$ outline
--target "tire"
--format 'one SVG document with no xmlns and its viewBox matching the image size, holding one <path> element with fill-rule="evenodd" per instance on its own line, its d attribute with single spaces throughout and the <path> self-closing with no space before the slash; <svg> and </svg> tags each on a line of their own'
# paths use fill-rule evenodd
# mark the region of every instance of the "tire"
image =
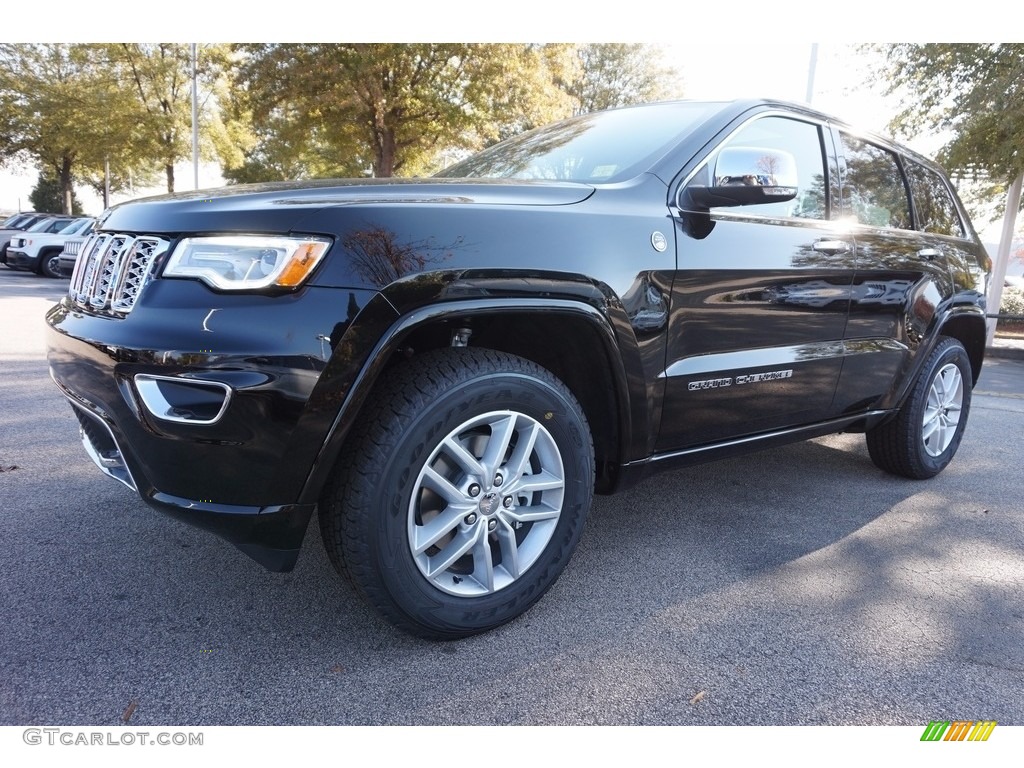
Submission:
<svg viewBox="0 0 1024 768">
<path fill-rule="evenodd" d="M 890 473 L 914 479 L 925 479 L 935 476 L 949 464 L 959 447 L 967 421 L 971 402 L 972 371 L 966 351 L 958 340 L 944 336 L 926 360 L 911 391 L 896 417 L 869 430 L 866 435 L 869 453 L 876 466 Z"/>
<path fill-rule="evenodd" d="M 346 450 L 322 496 L 319 511 L 321 531 L 330 560 L 364 598 L 401 629 L 426 638 L 451 639 L 485 632 L 522 614 L 553 585 L 577 545 L 591 503 L 594 481 L 594 452 L 588 424 L 580 406 L 566 386 L 550 372 L 523 358 L 485 349 L 453 348 L 425 353 L 393 371 L 353 428 Z"/>
<path fill-rule="evenodd" d="M 60 250 L 44 251 L 39 258 L 39 273 L 49 278 L 61 278 L 59 267 Z"/>
</svg>

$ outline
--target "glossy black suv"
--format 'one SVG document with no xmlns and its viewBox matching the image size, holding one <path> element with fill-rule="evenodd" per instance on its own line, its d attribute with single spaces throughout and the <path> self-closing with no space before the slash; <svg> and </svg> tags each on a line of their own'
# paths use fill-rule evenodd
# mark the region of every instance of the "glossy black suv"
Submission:
<svg viewBox="0 0 1024 768">
<path fill-rule="evenodd" d="M 593 494 L 625 489 L 649 472 L 839 431 L 865 431 L 872 460 L 885 470 L 917 479 L 938 474 L 958 450 L 983 358 L 985 253 L 948 181 L 936 165 L 904 148 L 802 107 L 764 100 L 727 103 L 664 103 L 587 115 L 512 138 L 428 180 L 359 180 L 240 187 L 133 202 L 107 211 L 80 255 L 68 296 L 48 313 L 51 373 L 80 420 L 85 449 L 102 470 L 168 513 L 222 535 L 269 569 L 291 569 L 315 506 L 329 555 L 361 593 L 395 623 L 422 636 L 455 637 L 490 629 L 522 613 L 552 585 L 576 546 Z"/>
</svg>

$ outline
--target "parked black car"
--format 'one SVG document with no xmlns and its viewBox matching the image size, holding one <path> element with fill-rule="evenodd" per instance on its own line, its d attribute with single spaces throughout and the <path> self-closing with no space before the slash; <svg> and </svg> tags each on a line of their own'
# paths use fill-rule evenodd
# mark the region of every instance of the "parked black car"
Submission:
<svg viewBox="0 0 1024 768">
<path fill-rule="evenodd" d="M 371 603 L 406 630 L 435 638 L 485 631 L 522 613 L 552 585 L 576 546 L 594 492 L 618 492 L 653 471 L 840 431 L 863 431 L 877 466 L 911 478 L 931 477 L 947 466 L 960 444 L 985 348 L 983 284 L 989 261 L 946 177 L 932 162 L 898 145 L 803 107 L 770 101 L 664 103 L 586 115 L 515 137 L 426 180 L 358 180 L 238 187 L 123 204 L 107 212 L 82 251 L 67 297 L 47 314 L 52 375 L 81 422 L 85 450 L 102 469 L 161 510 L 222 535 L 269 569 L 291 569 L 315 506 L 329 557 Z"/>
</svg>

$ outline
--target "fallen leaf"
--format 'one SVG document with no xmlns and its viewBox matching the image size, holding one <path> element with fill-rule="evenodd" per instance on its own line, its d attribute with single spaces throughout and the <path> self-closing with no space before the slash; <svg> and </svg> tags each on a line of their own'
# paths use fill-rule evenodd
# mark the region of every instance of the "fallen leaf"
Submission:
<svg viewBox="0 0 1024 768">
<path fill-rule="evenodd" d="M 128 705 L 124 711 L 121 718 L 123 722 L 127 723 L 130 719 L 134 713 L 137 707 L 138 701 L 133 699 Z"/>
<path fill-rule="evenodd" d="M 333 673 L 344 673 L 346 670 L 342 665 L 338 664 L 331 667 L 330 671 Z"/>
<path fill-rule="evenodd" d="M 7 472 L 12 471 L 18 469 L 18 465 L 10 465 L 10 466 L 3 467 L 5 466 L 0 466 L 0 472 Z"/>
<path fill-rule="evenodd" d="M 703 700 L 706 694 L 706 691 L 701 690 L 690 699 L 690 705 L 695 705 L 699 702 Z"/>
</svg>

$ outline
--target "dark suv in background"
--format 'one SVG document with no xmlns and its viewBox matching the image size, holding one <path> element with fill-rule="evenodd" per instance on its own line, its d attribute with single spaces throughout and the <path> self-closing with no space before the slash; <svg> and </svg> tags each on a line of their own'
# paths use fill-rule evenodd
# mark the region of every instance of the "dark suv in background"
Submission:
<svg viewBox="0 0 1024 768">
<path fill-rule="evenodd" d="M 127 203 L 106 212 L 81 252 L 67 297 L 48 313 L 51 374 L 80 421 L 85 449 L 100 468 L 167 513 L 219 533 L 269 569 L 290 570 L 315 507 L 329 556 L 360 593 L 400 627 L 429 637 L 456 637 L 490 629 L 522 613 L 552 585 L 576 546 L 593 494 L 622 491 L 650 472 L 835 432 L 865 432 L 872 460 L 884 470 L 912 478 L 930 478 L 950 463 L 961 441 L 984 350 L 987 257 L 946 177 L 934 163 L 898 145 L 801 106 L 769 101 L 663 103 L 586 115 L 509 139 L 427 180 L 357 180 L 238 187 Z"/>
</svg>

